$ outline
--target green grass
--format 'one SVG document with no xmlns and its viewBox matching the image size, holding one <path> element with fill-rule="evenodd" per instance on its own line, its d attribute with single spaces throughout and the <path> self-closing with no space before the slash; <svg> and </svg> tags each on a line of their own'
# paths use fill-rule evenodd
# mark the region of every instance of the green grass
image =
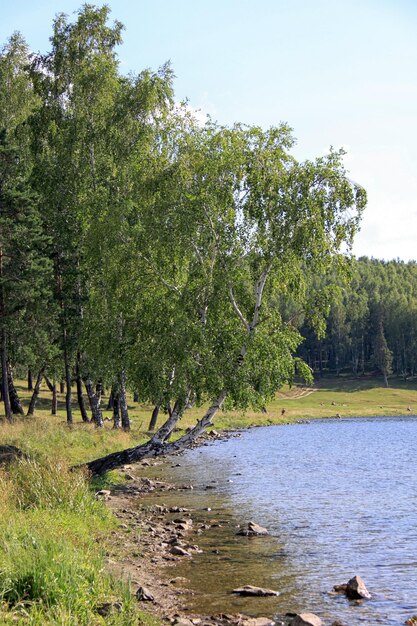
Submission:
<svg viewBox="0 0 417 626">
<path fill-rule="evenodd" d="M 105 545 L 117 522 L 103 503 L 96 500 L 86 476 L 81 472 L 68 471 L 67 466 L 46 461 L 21 460 L 0 471 L 0 490 L 2 494 L 0 506 L 0 624 L 56 625 L 81 626 L 108 624 L 116 626 L 132 626 L 140 623 L 155 624 L 155 619 L 142 615 L 127 585 L 114 580 L 105 571 Z M 116 601 L 121 603 L 121 609 L 103 617 L 96 610 L 103 604 Z"/>
<path fill-rule="evenodd" d="M 102 429 L 81 422 L 80 414 L 74 404 L 74 427 L 66 426 L 64 398 L 60 396 L 58 416 L 50 416 L 50 392 L 43 388 L 35 417 L 18 419 L 12 424 L 0 419 L 0 444 L 13 444 L 24 450 L 31 457 L 0 471 L 0 625 L 27 624 L 33 626 L 97 626 L 104 624 L 123 626 L 159 623 L 154 618 L 141 614 L 127 584 L 112 579 L 105 571 L 105 550 L 115 526 L 115 519 L 103 503 L 95 500 L 94 491 L 125 479 L 116 471 L 91 483 L 82 471 L 69 471 L 69 467 L 114 451 L 138 444 L 147 438 L 146 430 L 152 407 L 129 403 L 132 433 L 112 430 L 112 423 L 107 421 Z M 379 379 L 342 377 L 337 379 L 322 379 L 311 389 L 299 387 L 282 390 L 268 406 L 265 413 L 220 412 L 214 424 L 217 429 L 246 427 L 261 424 L 285 423 L 299 420 L 335 416 L 405 415 L 417 412 L 417 382 L 392 379 L 390 388 L 385 389 Z M 114 601 L 122 602 L 122 609 L 102 618 L 96 610 L 102 604 Z M 205 408 L 191 411 L 183 417 L 181 428 L 187 428 Z M 24 406 L 28 406 L 29 394 L 22 383 L 17 384 Z"/>
</svg>

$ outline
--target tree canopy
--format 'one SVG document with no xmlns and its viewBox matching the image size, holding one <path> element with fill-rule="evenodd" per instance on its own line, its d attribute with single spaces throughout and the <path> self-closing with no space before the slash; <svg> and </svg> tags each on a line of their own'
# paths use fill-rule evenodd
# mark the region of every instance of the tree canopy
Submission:
<svg viewBox="0 0 417 626">
<path fill-rule="evenodd" d="M 291 383 L 297 374 L 309 380 L 312 371 L 297 353 L 303 337 L 295 320 L 285 314 L 291 307 L 297 309 L 317 332 L 323 332 L 330 291 L 326 283 L 310 289 L 311 275 L 345 275 L 348 269 L 352 243 L 367 199 L 363 189 L 349 180 L 343 165 L 343 152 L 333 151 L 312 161 L 298 162 L 292 154 L 293 133 L 286 123 L 267 129 L 239 124 L 227 128 L 209 119 L 201 126 L 184 106 L 175 102 L 172 70 L 168 63 L 155 72 L 148 70 L 126 76 L 120 73 L 116 49 L 121 43 L 122 24 L 109 25 L 109 8 L 83 5 L 73 23 L 62 13 L 54 21 L 50 53 L 29 57 L 22 38 L 15 34 L 0 56 L 2 140 L 1 216 L 3 256 L 9 248 L 21 257 L 10 267 L 19 268 L 19 281 L 26 281 L 26 268 L 31 268 L 30 287 L 24 282 L 24 295 L 9 300 L 34 300 L 42 313 L 36 325 L 38 340 L 31 353 L 21 349 L 29 334 L 17 329 L 3 306 L 3 391 L 7 377 L 7 361 L 12 353 L 26 354 L 26 364 L 66 381 L 68 423 L 72 423 L 71 385 L 76 380 L 81 409 L 83 382 L 87 391 L 94 422 L 101 427 L 101 390 L 108 385 L 121 408 L 123 426 L 129 428 L 126 401 L 126 386 L 137 393 L 139 399 L 163 408 L 168 418 L 151 439 L 145 453 L 158 454 L 167 447 L 175 425 L 188 406 L 209 403 L 209 408 L 193 430 L 175 446 L 185 445 L 210 424 L 220 407 L 261 408 L 284 383 Z M 7 229 L 7 218 L 17 204 L 25 216 L 23 230 Z M 107 469 L 116 459 L 89 466 L 92 471 Z M 6 289 L 7 262 L 3 262 L 2 289 Z M 15 237 L 23 244 L 15 250 Z"/>
</svg>

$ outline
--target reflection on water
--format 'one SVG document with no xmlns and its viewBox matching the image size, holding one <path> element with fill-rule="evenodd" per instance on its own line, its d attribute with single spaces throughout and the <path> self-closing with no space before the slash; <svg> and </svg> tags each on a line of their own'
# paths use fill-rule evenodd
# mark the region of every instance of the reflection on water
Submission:
<svg viewBox="0 0 417 626">
<path fill-rule="evenodd" d="M 398 626 L 417 611 L 417 474 L 415 467 L 417 436 L 417 417 L 313 421 L 308 424 L 253 429 L 236 438 L 190 451 L 181 457 L 181 466 L 164 469 L 166 479 L 182 482 L 193 482 L 194 492 L 177 492 L 169 497 L 179 506 L 192 506 L 194 522 L 221 522 L 221 527 L 211 527 L 195 540 L 204 552 L 180 563 L 168 574 L 187 577 L 196 593 L 191 604 L 193 610 L 204 613 L 233 612 L 239 611 L 254 615 L 274 615 L 279 619 L 288 611 L 313 610 L 327 623 L 337 618 L 353 624 Z M 355 574 L 361 574 L 373 596 L 371 601 L 355 604 L 342 597 L 329 595 L 334 584 L 346 581 Z M 278 598 L 248 599 L 229 595 L 233 588 L 245 584 L 269 587 L 282 592 Z M 236 536 L 236 527 L 252 520 L 268 528 L 270 537 L 249 538 Z"/>
</svg>

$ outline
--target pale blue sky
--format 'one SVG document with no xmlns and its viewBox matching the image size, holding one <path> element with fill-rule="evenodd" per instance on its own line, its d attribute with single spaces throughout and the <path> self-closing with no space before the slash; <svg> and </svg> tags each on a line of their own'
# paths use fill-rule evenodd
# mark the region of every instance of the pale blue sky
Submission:
<svg viewBox="0 0 417 626">
<path fill-rule="evenodd" d="M 265 127 L 285 121 L 292 126 L 297 139 L 296 156 L 302 159 L 321 154 L 331 145 L 348 149 L 346 162 L 351 178 L 361 183 L 368 191 L 369 203 L 354 250 L 357 255 L 405 259 L 417 258 L 417 0 L 153 0 L 114 0 L 107 3 L 112 9 L 112 17 L 125 23 L 124 44 L 119 49 L 122 72 L 139 71 L 145 67 L 156 68 L 170 58 L 177 78 L 175 84 L 178 101 L 188 96 L 190 104 L 226 124 L 240 121 Z M 47 51 L 53 16 L 60 11 L 71 14 L 83 4 L 74 0 L 3 0 L 0 28 L 0 41 L 4 42 L 14 30 L 20 30 L 34 51 Z"/>
</svg>

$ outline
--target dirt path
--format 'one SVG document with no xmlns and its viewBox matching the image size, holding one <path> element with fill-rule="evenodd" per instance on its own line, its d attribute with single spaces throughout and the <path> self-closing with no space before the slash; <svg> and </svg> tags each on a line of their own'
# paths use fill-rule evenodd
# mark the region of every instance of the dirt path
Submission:
<svg viewBox="0 0 417 626">
<path fill-rule="evenodd" d="M 295 400 L 306 397 L 315 392 L 318 388 L 308 387 L 296 387 L 286 392 L 278 392 L 277 397 L 284 400 Z"/>
</svg>

